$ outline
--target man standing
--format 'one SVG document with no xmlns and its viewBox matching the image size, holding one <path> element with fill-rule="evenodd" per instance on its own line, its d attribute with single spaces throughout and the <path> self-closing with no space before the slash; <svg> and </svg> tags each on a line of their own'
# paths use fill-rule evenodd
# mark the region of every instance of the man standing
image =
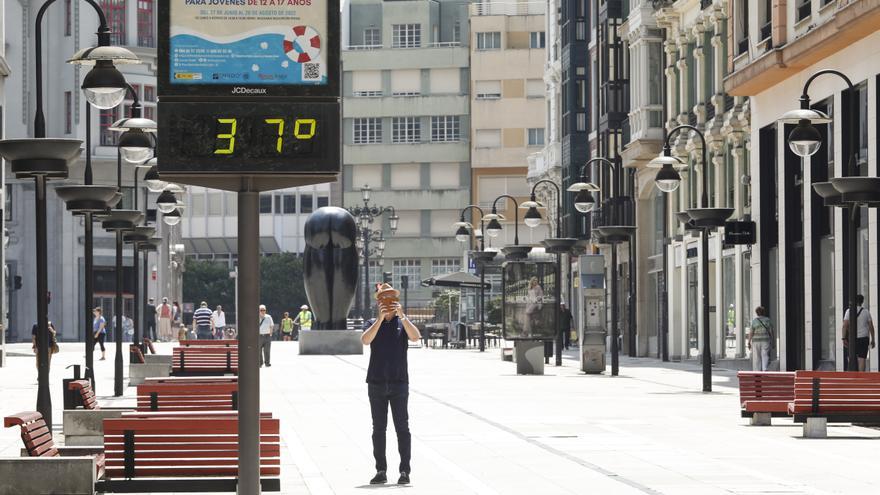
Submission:
<svg viewBox="0 0 880 495">
<path fill-rule="evenodd" d="M 213 339 L 213 314 L 209 308 L 207 302 L 203 301 L 200 304 L 200 308 L 193 313 L 193 320 L 194 328 L 198 339 Z"/>
<path fill-rule="evenodd" d="M 870 313 L 867 309 L 863 307 L 864 297 L 861 293 L 856 296 L 857 313 L 856 317 L 857 331 L 857 338 L 855 347 L 858 359 L 858 363 L 859 371 L 865 371 L 869 347 L 873 348 L 875 345 L 875 330 L 872 318 Z M 852 347 L 848 341 L 850 319 L 849 308 L 845 313 L 842 331 L 844 344 L 852 353 Z"/>
<path fill-rule="evenodd" d="M 167 297 L 162 297 L 162 304 L 155 310 L 159 320 L 158 331 L 158 341 L 172 341 L 172 335 L 171 323 L 172 319 L 172 308 L 168 301 Z"/>
<path fill-rule="evenodd" d="M 156 315 L 157 309 L 153 298 L 149 298 L 145 310 L 145 330 L 144 337 L 154 341 L 156 340 Z"/>
<path fill-rule="evenodd" d="M 271 367 L 270 360 L 272 335 L 274 331 L 274 322 L 271 316 L 267 313 L 267 309 L 265 305 L 259 305 L 259 324 L 260 346 L 261 353 L 260 356 L 260 366 L 262 367 L 264 363 L 267 367 Z"/>
<path fill-rule="evenodd" d="M 571 344 L 571 331 L 573 316 L 570 310 L 566 306 L 566 305 L 563 301 L 560 305 L 560 330 L 563 335 L 564 349 L 568 350 Z"/>
<path fill-rule="evenodd" d="M 383 484 L 387 482 L 386 435 L 388 406 L 390 406 L 398 442 L 400 458 L 398 485 L 410 484 L 411 436 L 408 425 L 408 368 L 407 361 L 408 341 L 418 342 L 421 337 L 419 330 L 405 315 L 399 303 L 395 302 L 392 306 L 380 306 L 377 318 L 368 321 L 365 325 L 366 329 L 361 339 L 364 345 L 369 345 L 371 349 L 367 376 L 368 390 L 373 426 L 372 441 L 377 473 L 369 484 Z M 391 295 L 396 299 L 400 293 L 388 284 L 382 284 L 377 291 L 377 298 Z"/>
</svg>

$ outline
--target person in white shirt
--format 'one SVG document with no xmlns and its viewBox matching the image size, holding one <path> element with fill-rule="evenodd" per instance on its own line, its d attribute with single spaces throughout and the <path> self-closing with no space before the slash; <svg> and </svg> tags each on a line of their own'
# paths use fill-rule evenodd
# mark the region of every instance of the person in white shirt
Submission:
<svg viewBox="0 0 880 495">
<path fill-rule="evenodd" d="M 863 307 L 864 296 L 860 294 L 856 295 L 857 315 L 857 336 L 855 348 L 857 354 L 858 360 L 859 371 L 865 371 L 869 345 L 871 348 L 875 347 L 875 330 L 872 318 L 870 313 L 867 309 Z M 844 344 L 852 353 L 852 346 L 849 345 L 848 338 L 850 316 L 848 308 L 844 316 L 843 328 L 842 329 Z"/>
<path fill-rule="evenodd" d="M 265 305 L 259 305 L 259 325 L 260 347 L 261 351 L 260 358 L 260 364 L 261 368 L 265 362 L 266 367 L 271 367 L 270 361 L 271 343 L 272 335 L 274 331 L 274 322 L 271 316 L 267 313 L 267 309 Z"/>
<path fill-rule="evenodd" d="M 224 335 L 224 329 L 226 325 L 225 317 L 225 313 L 222 309 L 222 306 L 218 305 L 215 310 L 212 314 L 212 318 L 213 324 L 215 331 L 215 339 L 223 339 Z"/>
</svg>

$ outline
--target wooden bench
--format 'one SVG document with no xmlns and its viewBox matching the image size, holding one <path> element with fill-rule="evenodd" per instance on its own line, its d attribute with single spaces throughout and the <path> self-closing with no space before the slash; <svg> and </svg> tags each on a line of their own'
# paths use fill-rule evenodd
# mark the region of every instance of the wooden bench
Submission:
<svg viewBox="0 0 880 495">
<path fill-rule="evenodd" d="M 137 411 L 212 411 L 227 410 L 234 411 L 238 409 L 238 382 L 211 382 L 209 383 L 178 383 L 142 384 L 137 386 Z"/>
<path fill-rule="evenodd" d="M 737 373 L 739 381 L 739 392 L 741 407 L 741 416 L 750 418 L 750 425 L 770 426 L 772 416 L 781 417 L 788 416 L 788 405 L 794 398 L 794 388 L 795 372 L 757 372 L 741 371 Z"/>
<path fill-rule="evenodd" d="M 141 364 L 145 363 L 145 358 L 143 353 L 139 345 L 135 344 L 129 344 L 130 360 L 131 363 Z"/>
<path fill-rule="evenodd" d="M 237 374 L 238 368 L 238 348 L 222 346 L 186 346 L 182 347 L 175 347 L 173 350 L 171 374 L 175 376 L 190 375 L 220 375 L 228 373 Z"/>
<path fill-rule="evenodd" d="M 92 388 L 90 380 L 75 380 L 68 383 L 68 389 L 78 391 L 81 397 L 84 409 L 92 410 L 96 410 L 100 409 L 97 399 Z"/>
<path fill-rule="evenodd" d="M 182 347 L 202 347 L 207 346 L 230 347 L 238 347 L 238 340 L 222 339 L 192 339 L 179 342 Z"/>
<path fill-rule="evenodd" d="M 880 424 L 880 373 L 876 372 L 795 371 L 794 399 L 788 405 L 788 413 L 794 417 L 794 421 L 804 423 L 803 432 L 805 438 L 823 438 L 827 436 L 827 423 L 849 423 Z"/>
<path fill-rule="evenodd" d="M 41 414 L 35 411 L 30 411 L 4 417 L 4 427 L 19 426 L 24 449 L 29 457 L 85 456 L 90 455 L 94 457 L 96 468 L 96 478 L 101 478 L 105 471 L 105 455 L 96 448 L 58 447 L 54 443 L 51 431 L 47 426 Z"/>
<path fill-rule="evenodd" d="M 171 377 L 159 377 L 145 378 L 143 385 L 152 385 L 169 383 L 170 384 L 197 384 L 220 383 L 238 383 L 238 376 L 173 376 Z"/>
<path fill-rule="evenodd" d="M 104 477 L 96 487 L 98 491 L 136 493 L 140 492 L 235 491 L 237 484 L 239 447 L 238 442 L 238 416 L 231 415 L 225 418 L 212 418 L 207 421 L 203 418 L 170 417 L 144 418 L 125 417 L 117 419 L 108 419 L 104 421 L 106 465 Z M 260 417 L 260 465 L 261 485 L 263 491 L 280 491 L 280 425 L 278 419 Z"/>
</svg>

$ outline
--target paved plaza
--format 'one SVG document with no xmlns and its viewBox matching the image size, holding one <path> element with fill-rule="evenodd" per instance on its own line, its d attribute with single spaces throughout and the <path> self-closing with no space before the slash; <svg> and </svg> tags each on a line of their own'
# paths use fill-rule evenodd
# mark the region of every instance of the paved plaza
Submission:
<svg viewBox="0 0 880 495">
<path fill-rule="evenodd" d="M 296 343 L 273 343 L 273 366 L 262 370 L 262 409 L 282 418 L 282 493 L 324 495 L 404 490 L 411 494 L 701 494 L 854 494 L 871 492 L 876 485 L 874 467 L 880 447 L 880 430 L 846 425 L 829 426 L 829 439 L 801 439 L 801 427 L 785 419 L 774 419 L 774 427 L 750 427 L 739 416 L 735 372 L 715 369 L 714 393 L 700 393 L 700 369 L 694 364 L 663 363 L 650 359 L 622 359 L 620 378 L 579 374 L 574 352 L 567 355 L 563 367 L 548 366 L 546 376 L 516 376 L 514 364 L 500 361 L 499 351 L 410 349 L 410 418 L 413 437 L 412 486 L 370 487 L 367 482 L 374 473 L 370 438 L 371 422 L 364 378 L 368 356 L 298 356 Z M 36 370 L 27 345 L 13 345 L 8 367 L 0 369 L 3 414 L 33 409 L 36 395 Z M 61 434 L 61 378 L 71 373 L 63 368 L 80 360 L 81 345 L 62 344 L 62 352 L 53 358 L 52 387 L 57 436 Z M 104 405 L 133 405 L 133 387 L 121 399 L 112 399 L 112 361 L 98 362 L 98 396 Z M 17 428 L 0 430 L 0 456 L 17 455 L 20 445 Z M 389 424 L 389 478 L 396 480 L 396 442 Z M 159 344 L 159 352 L 170 353 L 171 344 Z"/>
</svg>

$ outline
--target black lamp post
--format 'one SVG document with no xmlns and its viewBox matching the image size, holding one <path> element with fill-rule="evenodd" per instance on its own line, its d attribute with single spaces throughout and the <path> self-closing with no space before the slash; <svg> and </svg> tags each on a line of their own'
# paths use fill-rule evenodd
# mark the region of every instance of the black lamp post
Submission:
<svg viewBox="0 0 880 495">
<path fill-rule="evenodd" d="M 374 220 L 387 212 L 389 216 L 390 232 L 393 236 L 398 229 L 399 218 L 393 206 L 380 207 L 370 203 L 371 195 L 371 189 L 369 185 L 364 185 L 361 189 L 363 206 L 348 207 L 348 211 L 356 218 L 358 227 L 356 244 L 363 264 L 363 283 L 357 284 L 362 292 L 358 300 L 359 312 L 364 320 L 370 317 L 371 306 L 369 301 L 370 293 L 368 289 L 369 279 L 369 262 L 371 255 L 381 259 L 384 252 L 386 240 L 381 229 L 371 229 Z M 375 247 L 370 246 L 375 243 Z"/>
<path fill-rule="evenodd" d="M 456 239 L 460 242 L 465 242 L 469 240 L 471 232 L 474 230 L 473 225 L 465 220 L 465 213 L 471 210 L 477 210 L 480 214 L 481 233 L 480 237 L 480 251 L 471 250 L 470 254 L 476 263 L 480 268 L 480 326 L 479 351 L 484 353 L 485 349 L 485 277 L 486 264 L 492 261 L 498 254 L 494 251 L 486 251 L 485 246 L 486 228 L 484 223 L 486 218 L 483 209 L 476 205 L 468 205 L 461 210 L 459 222 L 454 223 L 452 226 L 457 228 L 455 235 Z"/>
<path fill-rule="evenodd" d="M 634 226 L 616 224 L 604 225 L 597 227 L 598 233 L 610 247 L 611 255 L 611 280 L 610 284 L 611 298 L 611 318 L 612 322 L 611 335 L 611 376 L 619 376 L 619 303 L 617 265 L 617 245 L 623 242 L 629 242 L 636 229 Z M 593 164 L 600 164 L 608 167 L 611 172 L 611 191 L 610 198 L 616 198 L 620 196 L 619 183 L 619 168 L 618 163 L 603 157 L 596 157 L 586 162 L 581 168 L 580 181 L 571 185 L 567 191 L 576 192 L 574 200 L 575 209 L 582 213 L 587 213 L 595 209 L 596 203 L 593 193 L 601 190 L 593 183 L 587 182 L 586 175 L 586 168 Z M 612 218 L 619 221 L 620 217 L 619 213 Z"/>
<path fill-rule="evenodd" d="M 651 161 L 648 166 L 660 169 L 655 179 L 656 186 L 663 192 L 671 192 L 676 190 L 680 184 L 681 178 L 676 168 L 682 167 L 682 162 L 671 154 L 670 140 L 682 130 L 692 130 L 701 140 L 701 149 L 702 167 L 701 171 L 702 187 L 699 207 L 687 209 L 689 222 L 685 224 L 688 229 L 699 229 L 701 233 L 701 251 L 702 317 L 702 341 L 702 366 L 703 392 L 712 392 L 710 311 L 708 237 L 712 229 L 721 227 L 733 212 L 733 208 L 713 208 L 708 206 L 708 169 L 707 147 L 704 135 L 696 127 L 688 125 L 680 125 L 671 130 L 666 137 L 662 154 Z M 693 164 L 691 163 L 691 174 L 694 178 Z M 684 223 L 684 217 L 678 217 Z"/>
<path fill-rule="evenodd" d="M 501 251 L 508 260 L 521 260 L 526 258 L 533 247 L 526 245 L 520 245 L 519 241 L 518 232 L 519 222 L 518 218 L 517 199 L 510 195 L 502 194 L 494 200 L 491 213 L 483 216 L 483 220 L 490 220 L 487 225 L 485 234 L 491 238 L 495 238 L 499 236 L 503 228 L 499 220 L 504 220 L 504 216 L 497 213 L 497 204 L 500 199 L 508 199 L 514 203 L 514 244 L 501 247 Z"/>
<path fill-rule="evenodd" d="M 814 73 L 805 82 L 800 100 L 800 108 L 787 112 L 780 118 L 780 122 L 797 124 L 788 137 L 789 146 L 794 153 L 803 158 L 811 156 L 818 151 L 822 143 L 821 135 L 813 124 L 827 124 L 832 122 L 831 118 L 822 112 L 810 108 L 809 86 L 817 77 L 827 74 L 835 75 L 844 80 L 850 90 L 849 99 L 845 104 L 850 113 L 853 126 L 849 131 L 851 143 L 850 155 L 846 162 L 844 177 L 833 178 L 828 182 L 813 183 L 813 190 L 824 199 L 825 207 L 841 207 L 849 210 L 849 251 L 844 253 L 846 270 L 849 277 L 847 287 L 849 321 L 847 341 L 849 348 L 849 361 L 847 369 L 851 371 L 858 371 L 858 357 L 855 351 L 855 344 L 857 337 L 857 318 L 851 317 L 857 313 L 856 297 L 858 290 L 858 247 L 859 207 L 880 208 L 880 177 L 859 177 L 857 169 L 858 139 L 858 102 L 854 94 L 854 86 L 846 75 L 836 70 L 826 69 Z"/>
<path fill-rule="evenodd" d="M 543 184 L 550 184 L 556 193 L 557 211 L 555 237 L 547 238 L 541 243 L 545 246 L 546 252 L 556 254 L 556 260 L 555 309 L 556 343 L 555 366 L 562 366 L 562 357 L 563 335 L 559 326 L 561 311 L 561 280 L 562 276 L 561 261 L 561 255 L 571 252 L 578 239 L 563 237 L 561 217 L 563 212 L 561 189 L 559 185 L 549 179 L 541 179 L 534 184 L 530 196 L 530 200 L 522 203 L 520 207 L 528 209 L 524 217 L 524 223 L 531 228 L 536 228 L 541 222 L 542 218 L 537 208 L 542 205 L 536 201 L 536 189 Z"/>
<path fill-rule="evenodd" d="M 5 140 L 0 141 L 0 155 L 10 162 L 11 172 L 21 179 L 32 178 L 35 182 L 37 325 L 38 363 L 38 382 L 37 409 L 42 415 L 47 424 L 52 424 L 52 410 L 49 389 L 48 274 L 46 181 L 53 178 L 67 178 L 69 164 L 79 156 L 81 141 L 73 139 L 47 139 L 43 111 L 42 36 L 42 21 L 46 11 L 55 0 L 48 0 L 39 8 L 35 23 L 35 60 L 36 108 L 34 122 L 34 138 Z M 94 0 L 87 0 L 99 17 L 98 46 L 80 51 L 70 62 L 85 64 L 95 64 L 95 68 L 87 74 L 82 86 L 88 101 L 93 105 L 108 104 L 118 96 L 121 74 L 114 67 L 114 60 L 119 63 L 140 62 L 129 50 L 109 46 L 110 34 L 103 11 Z M 110 108 L 116 104 L 101 108 Z"/>
</svg>

